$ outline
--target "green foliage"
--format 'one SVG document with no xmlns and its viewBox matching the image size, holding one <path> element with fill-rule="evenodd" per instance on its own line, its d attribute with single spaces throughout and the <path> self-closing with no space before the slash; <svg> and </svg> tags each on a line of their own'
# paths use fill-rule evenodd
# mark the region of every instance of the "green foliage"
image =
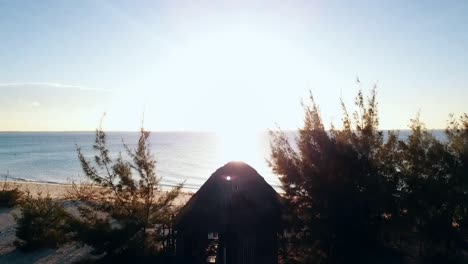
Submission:
<svg viewBox="0 0 468 264">
<path fill-rule="evenodd" d="M 115 159 L 111 159 L 106 143 L 106 135 L 100 128 L 96 133 L 94 164 L 85 158 L 80 148 L 78 148 L 78 154 L 84 173 L 92 182 L 93 186 L 76 186 L 74 194 L 68 198 L 84 202 L 79 208 L 80 217 L 75 219 L 72 224 L 76 233 L 76 238 L 94 247 L 98 253 L 105 253 L 110 258 L 132 255 L 145 256 L 166 253 L 162 241 L 166 238 L 163 234 L 163 229 L 171 224 L 171 217 L 175 213 L 173 203 L 178 196 L 182 187 L 182 184 L 168 191 L 162 189 L 160 185 L 161 178 L 156 174 L 156 162 L 150 150 L 149 141 L 150 132 L 142 130 L 136 149 L 131 149 L 124 145 L 129 160 L 124 159 L 122 154 Z"/>
<path fill-rule="evenodd" d="M 67 240 L 68 227 L 67 226 L 69 215 L 58 201 L 54 200 L 48 195 L 44 196 L 41 194 L 34 196 L 27 192 L 20 204 L 20 214 L 15 216 L 16 222 L 17 222 L 16 233 L 17 240 L 15 242 L 18 247 L 25 250 L 30 250 L 43 247 L 55 247 Z"/>
<path fill-rule="evenodd" d="M 332 125 L 330 130 L 325 129 L 319 109 L 312 96 L 310 105 L 305 106 L 305 121 L 294 144 L 284 132 L 272 132 L 272 148 L 270 165 L 280 178 L 292 220 L 290 224 L 294 236 L 288 242 L 296 256 L 315 258 L 314 262 L 337 263 L 355 261 L 366 263 L 365 259 L 371 259 L 376 246 L 385 244 L 404 250 L 395 235 L 407 234 L 418 240 L 420 256 L 445 249 L 446 254 L 463 246 L 468 213 L 468 118 L 466 114 L 458 120 L 452 118 L 446 132 L 448 141 L 443 143 L 436 139 L 417 118 L 411 121 L 411 134 L 406 141 L 398 141 L 398 132 L 388 132 L 385 139 L 383 131 L 379 130 L 378 106 L 375 87 L 369 98 L 365 99 L 361 90 L 355 98 L 355 109 L 350 115 L 346 106 L 342 102 L 343 116 L 341 129 Z M 384 239 L 384 234 L 390 234 L 395 237 Z"/>
</svg>

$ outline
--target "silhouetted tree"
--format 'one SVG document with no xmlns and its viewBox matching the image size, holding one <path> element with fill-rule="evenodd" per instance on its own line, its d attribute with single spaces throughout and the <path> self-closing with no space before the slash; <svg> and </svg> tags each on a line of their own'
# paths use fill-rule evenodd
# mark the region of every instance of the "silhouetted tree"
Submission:
<svg viewBox="0 0 468 264">
<path fill-rule="evenodd" d="M 378 241 L 380 227 L 385 216 L 396 210 L 393 198 L 398 184 L 394 169 L 386 162 L 396 158 L 392 151 L 396 148 L 396 134 L 391 133 L 388 141 L 384 142 L 382 132 L 378 130 L 378 115 L 375 88 L 366 102 L 360 90 L 355 101 L 357 109 L 351 118 L 343 103 L 343 129 L 332 127 L 329 132 L 324 127 L 319 109 L 311 95 L 311 106 L 305 106 L 305 120 L 296 140 L 297 146 L 292 143 L 284 132 L 272 132 L 272 152 L 270 165 L 280 177 L 286 202 L 295 218 L 295 234 L 303 246 L 304 254 L 311 254 L 325 262 L 342 262 L 356 260 Z"/>
<path fill-rule="evenodd" d="M 441 177 L 447 176 L 447 171 L 442 164 L 442 159 L 446 154 L 442 144 L 428 131 L 420 121 L 419 116 L 411 121 L 411 133 L 406 141 L 400 141 L 400 145 L 402 164 L 402 171 L 404 183 L 401 192 L 403 199 L 402 205 L 410 220 L 409 225 L 405 231 L 410 232 L 413 227 L 419 236 L 419 252 L 423 250 L 425 240 L 431 233 L 430 227 L 438 216 L 440 207 L 440 202 L 446 201 L 446 191 L 444 186 L 438 184 L 443 184 Z"/>
<path fill-rule="evenodd" d="M 310 105 L 304 106 L 305 114 L 304 124 L 294 142 L 283 132 L 272 132 L 272 148 L 270 165 L 280 178 L 284 192 L 284 196 L 290 222 L 289 239 L 282 247 L 285 261 L 308 263 L 373 262 L 372 256 L 377 250 L 392 247 L 415 257 L 437 256 L 432 261 L 459 261 L 455 255 L 461 248 L 466 247 L 468 202 L 468 114 L 456 119 L 452 117 L 445 132 L 447 140 L 443 142 L 428 131 L 418 117 L 410 121 L 410 133 L 407 139 L 399 141 L 399 132 L 389 131 L 386 136 L 379 128 L 378 108 L 375 87 L 367 101 L 360 90 L 355 99 L 356 110 L 350 114 L 342 101 L 343 116 L 341 129 L 332 125 L 330 130 L 325 130 L 319 109 L 312 96 Z M 389 251 L 380 251 L 379 255 Z"/>
<path fill-rule="evenodd" d="M 446 130 L 447 142 L 443 143 L 425 128 L 423 123 L 419 120 L 419 116 L 411 121 L 411 133 L 406 141 L 401 141 L 399 146 L 401 154 L 404 185 L 401 191 L 403 199 L 402 206 L 407 213 L 410 225 L 406 231 L 416 231 L 419 241 L 419 255 L 430 255 L 437 254 L 443 247 L 447 255 L 451 249 L 458 248 L 463 244 L 464 239 L 461 235 L 460 223 L 464 222 L 467 202 L 467 182 L 466 151 L 468 144 L 466 115 L 458 121 L 452 119 Z"/>
<path fill-rule="evenodd" d="M 150 150 L 149 141 L 150 133 L 142 129 L 136 148 L 131 150 L 126 144 L 125 147 L 130 161 L 125 160 L 121 154 L 115 160 L 111 157 L 106 142 L 106 134 L 100 128 L 96 132 L 96 139 L 93 147 L 96 152 L 94 159 L 94 165 L 85 157 L 80 148 L 78 148 L 78 156 L 85 174 L 95 186 L 75 186 L 75 192 L 71 192 L 69 198 L 85 202 L 79 207 L 80 215 L 75 221 L 77 238 L 91 245 L 99 252 L 105 252 L 109 256 L 119 256 L 121 261 L 123 255 L 132 256 L 144 256 L 161 253 L 165 249 L 162 242 L 165 238 L 164 229 L 169 226 L 174 209 L 173 203 L 179 194 L 182 187 L 182 184 L 168 191 L 162 189 L 160 183 L 161 179 L 156 172 L 155 160 Z"/>
<path fill-rule="evenodd" d="M 467 228 L 468 220 L 468 115 L 465 114 L 457 120 L 452 117 L 452 118 L 446 130 L 446 134 L 448 139 L 448 151 L 455 157 L 455 161 L 453 164 L 453 173 L 449 183 L 451 186 L 451 200 L 454 205 L 453 226 L 460 231 L 460 228 Z"/>
<path fill-rule="evenodd" d="M 441 229 L 445 233 L 445 246 L 448 255 L 451 249 L 466 248 L 465 236 L 468 234 L 461 232 L 467 228 L 468 198 L 468 115 L 464 114 L 457 120 L 452 117 L 446 129 L 447 143 L 446 151 L 451 158 L 448 163 L 449 172 L 444 180 L 444 182 L 447 187 L 447 201 L 443 206 L 444 217 L 442 222 L 445 228 Z"/>
</svg>

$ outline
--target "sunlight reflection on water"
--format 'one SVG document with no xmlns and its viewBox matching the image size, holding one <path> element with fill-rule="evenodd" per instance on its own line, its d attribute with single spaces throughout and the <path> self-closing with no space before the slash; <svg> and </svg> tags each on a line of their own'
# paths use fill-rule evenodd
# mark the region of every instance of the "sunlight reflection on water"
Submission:
<svg viewBox="0 0 468 264">
<path fill-rule="evenodd" d="M 195 190 L 201 186 L 215 170 L 230 161 L 237 160 L 246 162 L 253 167 L 271 184 L 277 186 L 279 181 L 272 173 L 266 162 L 269 155 L 268 133 L 252 133 L 233 131 L 229 133 L 220 134 L 193 132 L 153 132 L 150 138 L 152 150 L 157 161 L 157 171 L 163 178 L 163 184 L 170 186 L 185 181 L 185 185 L 188 189 Z M 66 182 L 72 179 L 77 180 L 84 179 L 78 160 L 75 145 L 81 146 L 84 153 L 91 160 L 93 156 L 92 145 L 94 141 L 94 132 L 42 133 L 32 132 L 30 133 L 0 133 L 0 175 L 4 175 L 8 169 L 10 176 L 30 180 L 61 182 Z M 132 148 L 139 137 L 137 132 L 109 132 L 107 141 L 112 157 L 117 157 L 118 153 L 123 150 L 122 140 Z"/>
</svg>

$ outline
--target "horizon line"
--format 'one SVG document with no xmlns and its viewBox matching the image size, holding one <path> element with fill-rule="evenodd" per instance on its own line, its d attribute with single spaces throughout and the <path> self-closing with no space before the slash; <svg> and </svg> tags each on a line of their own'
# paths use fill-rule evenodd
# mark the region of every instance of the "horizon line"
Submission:
<svg viewBox="0 0 468 264">
<path fill-rule="evenodd" d="M 88 132 L 96 132 L 96 129 L 92 130 L 0 130 L 0 133 L 67 133 Z M 190 133 L 223 133 L 218 131 L 212 130 L 193 130 L 146 130 L 150 132 L 163 133 L 185 133 L 183 132 Z M 260 130 L 252 129 L 252 131 L 260 133 L 264 132 L 277 131 L 283 131 L 287 132 L 296 131 L 300 130 L 300 128 L 296 129 L 266 129 Z M 135 132 L 139 132 L 139 130 L 104 130 L 104 132 L 120 132 L 124 133 Z M 407 131 L 412 129 L 408 128 L 400 129 L 396 128 L 390 129 L 387 128 L 383 129 L 379 129 L 379 131 Z M 426 128 L 430 131 L 435 130 L 445 130 L 448 128 Z M 325 130 L 330 131 L 330 128 Z"/>
</svg>

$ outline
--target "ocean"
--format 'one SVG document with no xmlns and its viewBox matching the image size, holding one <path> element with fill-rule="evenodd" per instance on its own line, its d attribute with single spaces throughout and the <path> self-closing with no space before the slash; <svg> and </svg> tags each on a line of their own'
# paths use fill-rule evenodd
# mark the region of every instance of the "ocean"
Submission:
<svg viewBox="0 0 468 264">
<path fill-rule="evenodd" d="M 280 183 L 267 164 L 270 152 L 268 133 L 243 133 L 224 136 L 212 133 L 196 132 L 152 132 L 150 140 L 151 148 L 157 162 L 157 172 L 162 178 L 162 186 L 171 186 L 183 182 L 186 189 L 196 190 L 203 184 L 216 169 L 233 160 L 237 160 L 246 162 L 256 169 L 275 189 L 279 190 Z M 0 175 L 22 180 L 61 183 L 67 183 L 73 181 L 81 181 L 85 179 L 78 160 L 76 146 L 81 147 L 85 156 L 92 160 L 93 154 L 94 132 L 0 132 Z M 117 157 L 121 151 L 125 156 L 124 142 L 131 148 L 135 146 L 139 136 L 138 132 L 108 132 L 107 141 L 112 157 Z M 438 130 L 432 132 L 436 137 L 443 140 L 443 131 Z M 404 140 L 408 136 L 409 131 L 400 131 L 400 138 Z"/>
<path fill-rule="evenodd" d="M 171 186 L 183 182 L 186 189 L 198 189 L 209 177 L 215 170 L 231 160 L 245 161 L 252 166 L 275 188 L 279 188 L 279 181 L 268 166 L 266 160 L 269 154 L 269 141 L 267 133 L 254 134 L 240 138 L 232 137 L 224 137 L 213 133 L 197 132 L 152 132 L 150 138 L 151 149 L 157 162 L 157 172 L 162 178 L 162 185 Z M 46 182 L 62 183 L 85 180 L 78 158 L 76 148 L 78 145 L 89 160 L 93 160 L 93 147 L 95 136 L 95 132 L 1 132 L 0 137 L 0 175 L 7 176 L 11 179 Z M 120 152 L 125 155 L 124 143 L 133 149 L 139 137 L 139 132 L 108 132 L 107 141 L 110 151 L 111 157 L 116 158 Z"/>
</svg>

